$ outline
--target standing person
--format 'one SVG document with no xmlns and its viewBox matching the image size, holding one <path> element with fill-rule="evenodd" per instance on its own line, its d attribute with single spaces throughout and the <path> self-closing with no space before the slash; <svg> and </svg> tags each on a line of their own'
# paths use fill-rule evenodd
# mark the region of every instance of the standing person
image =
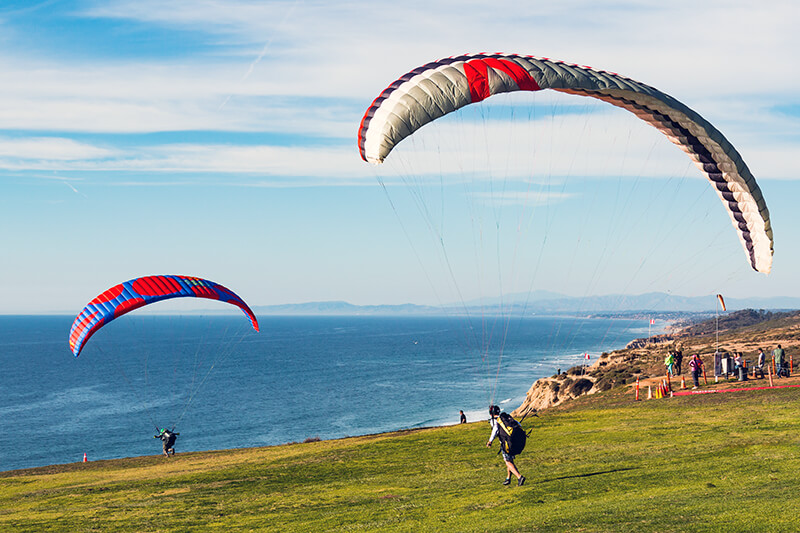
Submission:
<svg viewBox="0 0 800 533">
<path fill-rule="evenodd" d="M 693 389 L 697 389 L 699 386 L 699 378 L 702 372 L 703 366 L 702 360 L 696 352 L 692 356 L 689 362 L 689 367 L 693 380 Z"/>
<path fill-rule="evenodd" d="M 783 349 L 779 343 L 773 351 L 772 355 L 776 370 L 776 377 L 780 377 L 784 372 L 785 351 Z M 788 372 L 787 375 L 788 378 Z"/>
<path fill-rule="evenodd" d="M 666 365 L 667 371 L 669 375 L 674 376 L 673 368 L 674 364 L 674 356 L 673 352 L 669 351 L 665 359 L 664 364 Z"/>
<path fill-rule="evenodd" d="M 735 352 L 734 363 L 736 372 L 737 372 L 739 381 L 747 381 L 746 370 L 744 364 L 744 360 L 741 352 Z"/>
<path fill-rule="evenodd" d="M 460 410 L 460 423 L 462 424 L 467 423 L 467 421 L 465 413 L 464 414 L 463 410 Z"/>
<path fill-rule="evenodd" d="M 503 437 L 501 437 L 501 453 L 507 468 L 507 478 L 503 481 L 503 485 L 509 485 L 511 482 L 511 476 L 512 474 L 518 478 L 517 486 L 522 486 L 525 481 L 525 477 L 520 474 L 514 462 L 515 456 L 506 452 L 502 443 Z M 493 440 L 502 433 L 501 425 L 498 419 L 501 412 L 499 406 L 493 404 L 489 409 L 490 418 L 489 422 L 492 428 L 491 434 L 486 446 L 491 447 Z"/>
<path fill-rule="evenodd" d="M 756 368 L 757 372 L 759 373 L 761 378 L 763 378 L 764 374 L 763 370 L 766 363 L 766 356 L 763 349 L 760 348 L 758 352 L 758 360 Z"/>
<path fill-rule="evenodd" d="M 682 374 L 682 365 L 683 355 L 681 350 L 677 349 L 674 353 L 674 368 L 677 375 Z"/>
<path fill-rule="evenodd" d="M 157 433 L 153 438 L 158 438 L 162 440 L 163 446 L 163 452 L 166 457 L 169 457 L 170 453 L 174 456 L 175 452 L 174 448 L 174 444 L 176 440 L 176 436 L 180 434 L 165 428 L 160 430 L 156 426 Z"/>
</svg>

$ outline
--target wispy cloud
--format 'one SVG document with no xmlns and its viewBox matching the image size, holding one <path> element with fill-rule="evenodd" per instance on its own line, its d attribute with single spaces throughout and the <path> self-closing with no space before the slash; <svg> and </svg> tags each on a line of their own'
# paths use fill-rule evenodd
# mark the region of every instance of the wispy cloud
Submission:
<svg viewBox="0 0 800 533">
<path fill-rule="evenodd" d="M 532 191 L 518 191 L 512 192 L 504 191 L 489 193 L 479 193 L 472 196 L 491 206 L 508 206 L 515 205 L 528 206 L 553 205 L 575 197 L 574 193 L 554 191 L 530 190 Z"/>
<path fill-rule="evenodd" d="M 292 23 L 282 23 L 295 6 L 294 1 L 177 1 L 166 4 L 155 0 L 123 0 L 96 3 L 82 13 L 87 16 L 128 20 L 207 33 L 211 38 L 240 43 L 240 53 L 251 58 L 270 38 L 281 52 L 270 58 L 270 71 L 303 73 L 302 79 L 314 78 L 313 71 L 328 73 L 328 66 L 338 69 L 340 79 L 358 71 L 365 89 L 401 70 L 447 55 L 466 52 L 497 51 L 499 43 L 504 51 L 545 55 L 619 71 L 655 84 L 666 81 L 665 88 L 720 95 L 740 92 L 744 64 L 749 87 L 769 90 L 774 85 L 797 87 L 800 82 L 793 69 L 774 70 L 774 63 L 791 63 L 799 39 L 793 30 L 799 19 L 793 0 L 769 0 L 758 5 L 714 0 L 701 3 L 685 0 L 659 4 L 648 0 L 624 0 L 612 6 L 581 0 L 521 4 L 507 0 L 496 2 L 490 13 L 480 1 L 396 2 L 357 1 L 344 3 L 306 2 L 299 7 Z M 564 39 L 566 33 L 582 35 L 582 39 Z M 736 39 L 721 39 L 719 34 L 736 35 Z"/>
<path fill-rule="evenodd" d="M 331 176 L 353 175 L 347 149 L 284 148 L 223 146 L 226 132 L 292 133 L 315 138 L 352 140 L 363 110 L 385 85 L 416 65 L 450 54 L 495 49 L 500 34 L 504 50 L 551 56 L 614 70 L 652 84 L 681 99 L 721 128 L 751 161 L 772 176 L 786 176 L 784 165 L 795 148 L 793 144 L 775 145 L 776 131 L 797 133 L 797 119 L 772 112 L 770 107 L 800 92 L 799 70 L 776 66 L 791 63 L 800 39 L 788 26 L 798 22 L 793 2 L 776 0 L 758 6 L 680 1 L 661 6 L 645 0 L 627 0 L 610 9 L 583 0 L 521 6 L 501 0 L 487 17 L 467 16 L 478 1 L 398 4 L 355 1 L 344 4 L 314 2 L 188 1 L 125 0 L 93 3 L 74 9 L 74 17 L 118 21 L 178 29 L 206 37 L 212 52 L 167 59 L 126 57 L 82 60 L 61 54 L 58 61 L 46 56 L 18 58 L 0 54 L 4 82 L 0 87 L 0 129 L 66 137 L 80 133 L 129 133 L 174 132 L 160 148 L 116 148 L 114 139 L 92 149 L 115 152 L 63 158 L 70 149 L 63 143 L 49 155 L 31 145 L 18 154 L 0 153 L 4 168 L 18 169 L 28 163 L 32 169 L 144 168 L 174 172 L 282 172 L 292 176 L 325 170 Z M 563 150 L 546 151 L 541 140 L 520 150 L 536 150 L 537 157 L 555 173 L 566 173 L 565 162 L 575 160 Z M 196 154 L 180 137 L 184 131 L 220 132 L 220 145 L 198 146 Z M 438 172 L 435 151 L 420 151 L 416 163 L 424 173 Z M 734 43 L 704 29 L 717 26 L 740 36 Z M 564 39 L 565 27 L 584 36 L 575 42 Z M 608 140 L 601 139 L 587 150 L 603 153 Z M 581 131 L 572 129 L 566 144 Z M 620 172 L 635 172 L 637 163 Z M 778 47 L 777 38 L 790 40 Z"/>
<path fill-rule="evenodd" d="M 0 127 L 25 130 L 119 132 L 178 131 L 298 131 L 350 137 L 361 114 L 349 107 L 361 101 L 363 109 L 390 81 L 419 64 L 451 54 L 496 49 L 498 34 L 506 51 L 547 55 L 617 71 L 663 89 L 716 120 L 735 124 L 742 115 L 731 110 L 751 107 L 752 121 L 760 121 L 760 104 L 769 95 L 797 94 L 800 87 L 798 69 L 775 67 L 793 62 L 792 52 L 800 47 L 800 37 L 785 27 L 800 21 L 788 15 L 797 11 L 791 2 L 773 1 L 756 6 L 680 1 L 661 6 L 642 0 L 629 0 L 610 10 L 582 0 L 521 6 L 501 1 L 489 16 L 473 17 L 478 2 L 450 2 L 397 4 L 354 1 L 344 4 L 317 2 L 188 1 L 126 0 L 94 3 L 75 11 L 75 16 L 123 21 L 174 28 L 205 36 L 209 45 L 220 44 L 216 52 L 166 59 L 125 57 L 86 61 L 61 54 L 57 62 L 46 56 L 18 58 L 0 56 L 4 79 L 0 92 L 4 105 L 0 113 Z M 564 38 L 565 27 L 585 35 L 574 44 Z M 707 27 L 723 28 L 738 40 L 721 39 Z M 778 47 L 771 39 L 791 39 Z M 346 102 L 348 113 L 338 112 Z"/>
<path fill-rule="evenodd" d="M 0 138 L 0 158 L 7 160 L 12 159 L 20 161 L 54 161 L 69 162 L 87 160 L 105 159 L 116 155 L 115 151 L 89 144 L 80 142 L 65 138 L 41 137 L 27 137 L 23 138 L 7 139 Z"/>
<path fill-rule="evenodd" d="M 275 178 L 274 186 L 291 186 L 306 183 L 344 185 L 368 182 L 377 176 L 387 183 L 409 179 L 435 182 L 445 175 L 449 181 L 507 181 L 525 183 L 543 183 L 572 177 L 703 178 L 690 159 L 659 132 L 630 114 L 599 103 L 593 111 L 532 119 L 475 121 L 469 120 L 444 120 L 420 129 L 414 136 L 400 143 L 381 166 L 370 165 L 361 161 L 354 141 L 329 146 L 304 143 L 295 145 L 195 143 L 179 142 L 110 147 L 61 137 L 0 138 L 0 169 L 17 172 L 39 172 L 44 171 L 106 173 L 102 179 L 107 183 L 130 184 L 153 183 L 154 179 L 130 182 L 129 173 L 152 173 L 169 183 L 168 174 L 196 174 L 228 176 L 239 175 L 239 180 L 222 179 L 221 183 L 265 186 L 269 178 Z M 795 145 L 788 141 L 781 144 L 769 143 L 748 151 L 745 158 L 758 177 L 796 179 L 788 173 L 795 156 Z"/>
<path fill-rule="evenodd" d="M 355 149 L 317 147 L 245 146 L 194 144 L 161 145 L 123 149 L 113 151 L 65 139 L 46 138 L 48 139 L 0 140 L 0 169 L 16 172 L 26 171 L 35 173 L 45 171 L 106 173 L 122 173 L 102 176 L 105 183 L 153 183 L 149 182 L 130 182 L 128 173 L 156 173 L 160 181 L 167 174 L 202 174 L 251 176 L 258 179 L 270 176 L 283 177 L 313 178 L 315 182 L 335 184 L 344 178 L 350 183 L 372 179 L 369 169 L 359 158 Z"/>
</svg>

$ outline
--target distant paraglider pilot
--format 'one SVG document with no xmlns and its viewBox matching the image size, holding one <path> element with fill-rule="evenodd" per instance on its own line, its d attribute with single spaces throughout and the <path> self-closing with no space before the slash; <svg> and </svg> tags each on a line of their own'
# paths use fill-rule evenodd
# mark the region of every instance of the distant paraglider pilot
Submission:
<svg viewBox="0 0 800 533">
<path fill-rule="evenodd" d="M 175 454 L 174 445 L 177 437 L 179 433 L 166 429 L 167 428 L 160 429 L 156 426 L 157 433 L 153 438 L 158 438 L 162 440 L 163 446 L 163 452 L 166 457 L 169 457 L 170 453 L 173 455 Z"/>
</svg>

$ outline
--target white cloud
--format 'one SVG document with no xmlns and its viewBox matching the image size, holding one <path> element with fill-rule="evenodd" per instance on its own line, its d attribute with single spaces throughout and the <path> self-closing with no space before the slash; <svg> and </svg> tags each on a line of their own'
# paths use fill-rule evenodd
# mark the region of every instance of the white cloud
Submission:
<svg viewBox="0 0 800 533">
<path fill-rule="evenodd" d="M 163 172 L 243 173 L 264 176 L 313 176 L 332 179 L 358 177 L 368 177 L 368 173 L 353 150 L 313 147 L 239 146 L 204 145 L 172 145 L 154 148 L 139 159 L 121 163 L 130 169 Z"/>
<path fill-rule="evenodd" d="M 760 3 L 713 0 L 700 3 L 687 0 L 659 4 L 650 0 L 627 0 L 610 6 L 584 0 L 522 3 L 500 0 L 488 11 L 484 2 L 472 1 L 404 2 L 359 1 L 344 3 L 317 2 L 187 1 L 170 2 L 128 0 L 99 3 L 87 12 L 91 16 L 130 20 L 208 33 L 214 39 L 223 38 L 241 45 L 239 49 L 255 58 L 266 42 L 275 42 L 275 50 L 266 56 L 257 75 L 281 78 L 285 81 L 326 80 L 325 89 L 339 95 L 346 86 L 345 94 L 369 95 L 412 67 L 441 57 L 465 52 L 502 51 L 544 55 L 618 71 L 673 92 L 712 95 L 739 93 L 743 87 L 769 92 L 780 86 L 800 86 L 797 68 L 775 69 L 776 64 L 792 65 L 800 40 L 795 29 L 800 18 L 794 0 L 770 0 Z M 249 65 L 242 63 L 242 75 Z"/>
<path fill-rule="evenodd" d="M 690 159 L 657 130 L 626 112 L 597 101 L 583 113 L 549 116 L 545 111 L 538 119 L 504 120 L 477 121 L 446 118 L 422 128 L 413 136 L 400 143 L 381 166 L 369 165 L 359 158 L 355 142 L 338 146 L 286 146 L 203 143 L 172 143 L 114 148 L 56 137 L 0 139 L 0 169 L 16 171 L 102 172 L 104 182 L 125 185 L 152 184 L 157 180 L 172 183 L 167 174 L 198 174 L 203 181 L 210 175 L 226 176 L 221 182 L 232 185 L 281 186 L 313 183 L 346 185 L 369 182 L 378 175 L 386 184 L 402 179 L 429 181 L 445 176 L 449 181 L 494 180 L 524 183 L 552 183 L 573 177 L 703 178 Z M 744 156 L 757 178 L 797 179 L 789 173 L 797 148 L 790 142 L 753 144 Z M 157 176 L 147 181 L 131 181 L 129 173 L 151 173 Z"/>
<path fill-rule="evenodd" d="M 0 138 L 0 159 L 32 162 L 37 161 L 62 162 L 68 164 L 75 161 L 103 159 L 116 155 L 116 151 L 85 143 L 77 142 L 70 139 L 46 137 L 28 137 L 16 139 Z"/>
<path fill-rule="evenodd" d="M 318 183 L 341 183 L 343 179 L 348 183 L 357 183 L 373 179 L 368 166 L 359 159 L 356 150 L 319 147 L 240 146 L 199 144 L 178 144 L 131 148 L 113 151 L 67 139 L 49 138 L 0 141 L 0 169 L 17 172 L 26 171 L 88 172 L 101 173 L 103 182 L 133 185 L 164 181 L 164 174 L 197 174 L 226 176 L 223 182 L 235 185 L 265 185 L 261 180 L 269 176 L 312 179 Z M 128 173 L 153 173 L 159 175 L 149 181 L 131 181 Z M 241 180 L 229 182 L 229 175 L 241 175 Z M 286 186 L 302 182 L 285 181 Z"/>
<path fill-rule="evenodd" d="M 263 37 L 263 31 L 279 26 L 282 17 L 298 3 L 303 4 L 302 0 L 264 2 L 201 0 L 174 0 L 168 3 L 156 0 L 121 0 L 97 2 L 78 13 L 83 16 L 114 19 L 125 19 L 174 27 L 198 29 L 211 33 L 240 35 L 245 30 L 252 29 L 253 33 L 247 36 L 253 38 L 257 29 Z"/>
<path fill-rule="evenodd" d="M 770 175 L 787 175 L 787 168 L 773 168 L 790 160 L 761 143 L 776 131 L 796 131 L 796 120 L 764 112 L 764 104 L 791 100 L 800 88 L 797 69 L 780 67 L 792 64 L 800 39 L 793 28 L 799 17 L 792 1 L 771 1 L 756 5 L 716 1 L 699 4 L 685 0 L 662 5 L 644 0 L 629 0 L 610 7 L 582 0 L 524 5 L 499 1 L 488 14 L 482 2 L 409 3 L 248 2 L 128 0 L 96 3 L 75 16 L 131 21 L 190 31 L 219 46 L 218 52 L 167 59 L 126 58 L 54 61 L 46 57 L 0 58 L 5 81 L 0 87 L 0 129 L 43 132 L 141 133 L 195 131 L 290 133 L 352 140 L 364 108 L 392 80 L 416 65 L 447 55 L 469 51 L 498 50 L 547 55 L 621 72 L 670 92 L 720 127 L 749 161 L 765 165 Z M 90 155 L 84 167 L 161 169 L 181 172 L 202 171 L 258 172 L 257 168 L 293 175 L 326 169 L 332 175 L 351 174 L 348 151 L 287 148 L 209 146 L 186 158 L 189 145 L 175 146 L 181 134 L 175 134 L 162 149 L 143 149 L 100 163 Z M 59 167 L 59 157 L 3 157 L 7 167 L 40 158 L 37 168 Z M 434 172 L 436 153 L 423 153 L 421 169 Z M 570 158 L 563 155 L 547 162 L 557 174 Z M 789 154 L 793 146 L 784 147 L 780 154 Z M 589 149 L 602 153 L 604 144 Z"/>
</svg>

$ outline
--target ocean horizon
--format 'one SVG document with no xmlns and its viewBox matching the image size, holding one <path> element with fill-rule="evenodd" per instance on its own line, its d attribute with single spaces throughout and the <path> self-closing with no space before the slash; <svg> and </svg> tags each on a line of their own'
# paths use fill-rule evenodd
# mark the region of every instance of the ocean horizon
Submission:
<svg viewBox="0 0 800 533">
<path fill-rule="evenodd" d="M 520 405 L 535 380 L 585 362 L 585 352 L 595 361 L 601 352 L 622 348 L 631 340 L 649 335 L 646 320 L 566 317 L 511 317 L 260 316 L 261 333 L 254 332 L 243 316 L 128 315 L 105 326 L 88 342 L 80 357 L 73 357 L 66 340 L 73 316 L 0 316 L 0 421 L 0 471 L 81 461 L 85 452 L 90 461 L 161 453 L 160 441 L 152 439 L 156 427 L 173 427 L 181 433 L 176 444 L 176 452 L 278 445 L 313 438 L 328 439 L 458 423 L 460 409 L 472 420 L 487 419 L 486 408 L 494 402 L 509 412 Z"/>
</svg>

